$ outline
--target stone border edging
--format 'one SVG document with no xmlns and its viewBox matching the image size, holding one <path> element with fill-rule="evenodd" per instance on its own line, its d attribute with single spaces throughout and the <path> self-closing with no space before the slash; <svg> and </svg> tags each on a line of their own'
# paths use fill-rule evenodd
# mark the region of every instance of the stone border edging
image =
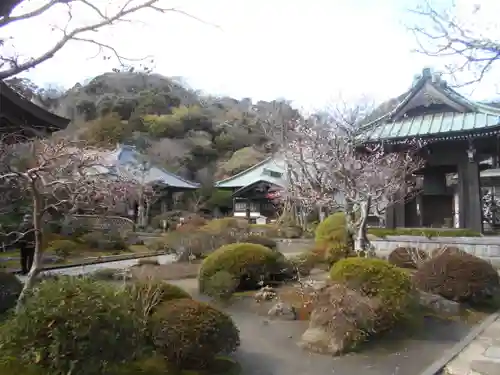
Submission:
<svg viewBox="0 0 500 375">
<path fill-rule="evenodd" d="M 137 253 L 133 254 L 118 256 L 114 255 L 101 257 L 85 262 L 69 264 L 45 267 L 40 272 L 47 271 L 80 267 L 91 265 L 107 263 L 118 261 L 132 260 L 162 255 L 166 254 L 163 252 L 144 252 L 142 253 Z M 22 271 L 16 270 L 15 271 L 11 271 L 8 273 L 18 274 Z"/>
<path fill-rule="evenodd" d="M 485 320 L 475 327 L 472 330 L 469 334 L 451 348 L 444 353 L 441 357 L 435 361 L 423 371 L 420 375 L 435 375 L 442 371 L 446 365 L 450 362 L 457 356 L 476 338 L 482 333 L 500 316 L 500 312 L 496 312 L 488 316 Z"/>
</svg>

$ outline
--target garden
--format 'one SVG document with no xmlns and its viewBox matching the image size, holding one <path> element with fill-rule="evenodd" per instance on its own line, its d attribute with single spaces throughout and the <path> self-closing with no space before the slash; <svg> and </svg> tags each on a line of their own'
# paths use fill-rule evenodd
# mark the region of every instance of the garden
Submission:
<svg viewBox="0 0 500 375">
<path fill-rule="evenodd" d="M 186 258 L 171 264 L 160 264 L 154 259 L 143 260 L 119 278 L 116 270 L 104 270 L 84 277 L 41 276 L 20 311 L 12 312 L 23 284 L 12 274 L 1 273 L 2 292 L 0 301 L 3 320 L 0 330 L 1 347 L 0 374 L 56 375 L 63 374 L 151 374 L 245 374 L 326 373 L 334 368 L 336 373 L 347 374 L 355 371 L 377 375 L 393 373 L 412 375 L 421 371 L 442 352 L 462 338 L 472 326 L 498 307 L 499 274 L 489 263 L 455 248 L 439 249 L 431 253 L 418 254 L 418 249 L 398 248 L 386 259 L 358 257 L 352 252 L 342 212 L 329 217 L 316 228 L 313 247 L 298 255 L 280 253 L 272 237 L 252 232 L 246 223 L 230 218 L 207 221 L 196 219 L 177 230 L 167 234 L 148 246 L 164 246 L 172 251 L 183 251 Z"/>
</svg>

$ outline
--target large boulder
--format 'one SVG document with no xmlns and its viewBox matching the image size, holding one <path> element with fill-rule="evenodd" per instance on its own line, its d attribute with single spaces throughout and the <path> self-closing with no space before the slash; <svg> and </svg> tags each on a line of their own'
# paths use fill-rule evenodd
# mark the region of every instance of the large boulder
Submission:
<svg viewBox="0 0 500 375">
<path fill-rule="evenodd" d="M 336 355 L 353 350 L 366 340 L 375 330 L 377 321 L 382 310 L 382 304 L 380 299 L 366 296 L 342 284 L 333 284 L 326 287 L 318 293 L 314 309 L 311 315 L 308 328 L 302 336 L 298 346 L 318 353 Z"/>
<path fill-rule="evenodd" d="M 439 315 L 446 316 L 456 316 L 460 314 L 461 306 L 460 304 L 454 301 L 449 300 L 439 295 L 429 293 L 421 291 L 419 291 L 419 302 L 421 306 L 430 310 Z"/>
</svg>

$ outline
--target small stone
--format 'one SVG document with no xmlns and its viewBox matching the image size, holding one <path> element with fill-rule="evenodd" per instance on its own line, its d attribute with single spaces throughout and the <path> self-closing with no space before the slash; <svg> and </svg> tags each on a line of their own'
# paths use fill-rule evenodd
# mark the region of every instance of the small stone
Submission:
<svg viewBox="0 0 500 375">
<path fill-rule="evenodd" d="M 288 338 L 291 339 L 294 337 L 291 335 L 289 335 Z"/>
<path fill-rule="evenodd" d="M 269 325 L 270 321 L 269 323 L 269 320 L 263 320 L 262 323 L 264 325 Z"/>
<path fill-rule="evenodd" d="M 297 316 L 296 317 L 296 312 L 294 307 L 286 303 L 282 302 L 277 302 L 268 312 L 268 316 L 274 317 L 278 317 L 282 319 L 289 320 L 296 320 Z"/>
<path fill-rule="evenodd" d="M 274 289 L 269 286 L 265 286 L 259 290 L 255 295 L 254 297 L 257 302 L 264 301 L 268 301 L 273 299 L 276 297 L 276 293 Z"/>
</svg>

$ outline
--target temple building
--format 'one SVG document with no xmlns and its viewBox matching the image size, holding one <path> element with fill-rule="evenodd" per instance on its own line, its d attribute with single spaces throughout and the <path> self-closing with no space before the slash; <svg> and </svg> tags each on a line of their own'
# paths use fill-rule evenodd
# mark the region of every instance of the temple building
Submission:
<svg viewBox="0 0 500 375">
<path fill-rule="evenodd" d="M 427 141 L 421 155 L 425 160 L 425 166 L 419 173 L 422 177 L 421 192 L 413 199 L 395 204 L 386 211 L 386 223 L 387 227 L 447 227 L 466 228 L 483 233 L 487 210 L 483 197 L 499 189 L 494 188 L 498 183 L 500 173 L 491 170 L 499 168 L 500 142 L 500 108 L 494 106 L 469 100 L 448 86 L 441 76 L 433 73 L 430 69 L 424 69 L 421 75 L 416 77 L 410 90 L 398 97 L 402 99 L 394 108 L 362 128 L 364 143 L 383 143 L 390 148 L 397 149 L 410 139 L 419 139 Z M 491 223 L 499 220 L 490 218 Z"/>
<path fill-rule="evenodd" d="M 286 188 L 285 163 L 283 159 L 277 156 L 273 156 L 268 158 L 253 166 L 231 177 L 216 182 L 215 186 L 220 189 L 227 189 L 233 191 L 233 202 L 234 216 L 239 217 L 246 217 L 255 222 L 262 223 L 275 218 L 277 213 L 275 199 L 279 197 L 281 191 Z"/>
<path fill-rule="evenodd" d="M 17 93 L 4 82 L 0 80 L 0 127 L 3 138 L 3 141 L 17 142 L 35 137 L 41 137 L 46 136 L 56 131 L 62 130 L 66 128 L 70 121 L 69 119 L 58 116 L 40 107 Z"/>
<path fill-rule="evenodd" d="M 152 216 L 172 210 L 174 197 L 175 193 L 195 190 L 199 188 L 200 184 L 189 181 L 179 176 L 151 163 L 147 157 L 136 150 L 135 146 L 123 145 L 118 145 L 115 149 L 102 155 L 103 163 L 106 167 L 100 173 L 113 173 L 134 181 L 138 184 L 139 188 L 151 187 L 153 192 L 153 196 L 148 196 L 144 201 L 144 207 L 140 207 L 140 203 L 136 201 L 130 202 L 124 202 L 121 214 L 128 216 L 139 225 L 144 226 L 148 224 L 149 220 Z"/>
</svg>

